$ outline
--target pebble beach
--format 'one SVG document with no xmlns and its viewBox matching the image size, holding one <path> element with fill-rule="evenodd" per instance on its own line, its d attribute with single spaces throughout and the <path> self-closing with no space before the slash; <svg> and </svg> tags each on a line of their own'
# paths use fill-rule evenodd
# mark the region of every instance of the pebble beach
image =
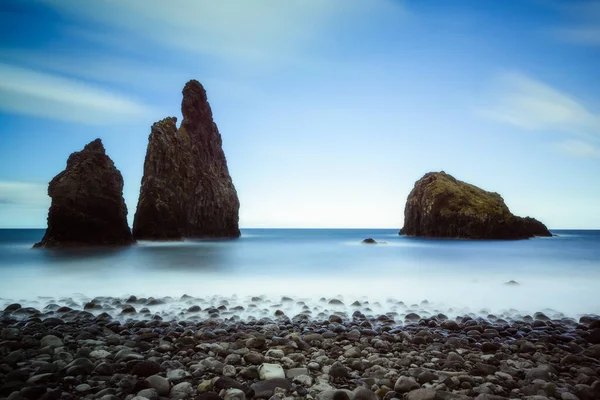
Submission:
<svg viewBox="0 0 600 400">
<path fill-rule="evenodd" d="M 179 298 L 105 297 L 87 298 L 80 295 L 66 298 L 43 298 L 22 304 L 12 299 L 1 299 L 0 324 L 0 397 L 11 399 L 102 399 L 151 400 L 164 399 L 241 400 L 254 398 L 278 400 L 339 400 L 530 399 L 594 400 L 600 398 L 600 319 L 597 315 L 567 316 L 549 309 L 524 315 L 513 309 L 498 315 L 439 308 L 425 300 L 419 304 L 408 304 L 392 299 L 382 302 L 371 302 L 367 299 L 323 298 L 315 300 L 288 297 L 270 298 L 266 296 L 197 298 L 185 295 Z"/>
</svg>

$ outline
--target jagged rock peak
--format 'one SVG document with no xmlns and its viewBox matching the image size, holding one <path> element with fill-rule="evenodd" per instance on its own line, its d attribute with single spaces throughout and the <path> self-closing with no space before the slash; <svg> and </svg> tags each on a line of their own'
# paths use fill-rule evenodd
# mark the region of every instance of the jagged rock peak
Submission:
<svg viewBox="0 0 600 400">
<path fill-rule="evenodd" d="M 98 138 L 85 145 L 82 151 L 84 152 L 86 151 L 90 151 L 99 152 L 103 154 L 105 154 L 105 149 L 101 139 L 99 138 Z M 72 154 L 78 154 L 78 152 L 76 152 Z"/>
<path fill-rule="evenodd" d="M 52 179 L 48 187 L 48 194 L 52 200 L 48 215 L 48 227 L 42 240 L 33 247 L 53 247 L 122 246 L 135 243 L 127 222 L 127 209 L 122 195 L 123 185 L 123 177 L 107 154 L 101 140 L 96 139 L 85 146 L 81 151 L 72 153 L 67 160 L 66 169 Z"/>
<path fill-rule="evenodd" d="M 231 238 L 240 236 L 238 225 L 239 200 L 229 172 L 226 159 L 222 147 L 222 139 L 214 120 L 204 87 L 197 80 L 191 80 L 184 86 L 181 108 L 183 119 L 178 130 L 175 117 L 166 118 L 152 125 L 144 166 L 144 172 L 137 209 L 134 220 L 133 233 L 136 238 L 150 240 L 176 240 L 184 238 Z"/>
<path fill-rule="evenodd" d="M 405 207 L 405 223 L 399 234 L 410 236 L 486 239 L 522 239 L 538 236 L 552 236 L 543 223 L 529 217 L 522 218 L 512 214 L 499 193 L 486 191 L 478 187 L 459 180 L 442 171 L 427 173 L 416 182 L 408 197 Z"/>
<path fill-rule="evenodd" d="M 185 120 L 187 118 L 196 119 L 197 112 L 201 110 L 203 107 L 208 106 L 208 103 L 206 91 L 201 83 L 196 80 L 190 80 L 185 85 L 182 91 L 183 96 L 182 105 L 182 114 Z"/>
</svg>

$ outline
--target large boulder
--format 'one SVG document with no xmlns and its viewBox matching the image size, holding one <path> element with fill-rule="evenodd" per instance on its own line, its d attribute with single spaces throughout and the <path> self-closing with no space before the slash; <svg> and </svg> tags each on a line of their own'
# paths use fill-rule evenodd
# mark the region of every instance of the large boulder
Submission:
<svg viewBox="0 0 600 400">
<path fill-rule="evenodd" d="M 482 239 L 524 239 L 536 236 L 552 236 L 544 224 L 537 220 L 529 217 L 522 218 L 512 214 L 502 198 L 498 193 L 488 192 L 473 185 L 458 180 L 442 171 L 428 173 L 416 182 L 408 197 L 405 208 L 405 221 L 399 235 L 430 237 Z"/>
<path fill-rule="evenodd" d="M 48 215 L 48 227 L 42 240 L 33 247 L 61 248 L 66 247 L 111 246 L 123 246 L 135 243 L 127 221 L 127 208 L 122 194 L 124 182 L 121 174 L 107 155 L 100 139 L 96 139 L 85 146 L 82 151 L 72 153 L 68 158 L 66 169 L 53 178 L 49 184 L 48 193 L 52 200 Z"/>
<path fill-rule="evenodd" d="M 176 125 L 177 119 L 171 116 L 152 125 L 144 166 L 144 172 L 137 209 L 134 219 L 133 234 L 135 238 L 147 240 L 176 240 L 184 238 L 233 238 L 241 236 L 238 225 L 239 199 L 228 170 L 227 162 L 222 147 L 222 138 L 214 121 L 204 87 L 197 80 L 190 80 L 183 89 L 182 114 L 184 119 L 178 129 Z"/>
</svg>

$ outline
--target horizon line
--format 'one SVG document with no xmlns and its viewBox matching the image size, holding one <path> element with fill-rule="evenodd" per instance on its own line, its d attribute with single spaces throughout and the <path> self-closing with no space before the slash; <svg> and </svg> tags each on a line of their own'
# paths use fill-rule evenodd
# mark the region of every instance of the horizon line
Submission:
<svg viewBox="0 0 600 400">
<path fill-rule="evenodd" d="M 375 230 L 399 230 L 402 228 L 370 227 L 240 227 L 239 230 L 254 229 L 262 229 L 285 230 L 366 230 L 370 229 Z M 47 227 L 42 228 L 38 227 L 0 227 L 0 230 L 46 230 Z M 548 228 L 549 231 L 556 230 L 580 230 L 591 231 L 600 230 L 600 227 L 596 228 Z"/>
</svg>

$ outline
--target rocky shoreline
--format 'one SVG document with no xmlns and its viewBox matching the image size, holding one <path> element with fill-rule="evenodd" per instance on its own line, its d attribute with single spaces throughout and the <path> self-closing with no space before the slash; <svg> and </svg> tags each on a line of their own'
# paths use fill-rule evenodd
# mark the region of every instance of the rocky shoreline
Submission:
<svg viewBox="0 0 600 400">
<path fill-rule="evenodd" d="M 443 314 L 424 310 L 420 316 L 413 307 L 394 302 L 385 305 L 390 312 L 373 312 L 368 301 L 347 306 L 339 299 L 321 299 L 320 313 L 315 306 L 312 312 L 304 301 L 285 297 L 269 305 L 260 297 L 231 301 L 224 299 L 196 299 L 188 295 L 176 300 L 187 307 L 169 315 L 168 298 L 98 298 L 66 306 L 47 298 L 41 310 L 15 303 L 7 305 L 0 313 L 0 398 L 17 399 L 168 399 L 237 400 L 256 398 L 279 400 L 305 399 L 328 400 L 389 400 L 393 399 L 426 400 L 476 399 L 591 400 L 600 398 L 600 316 L 588 315 L 577 319 L 538 312 L 531 316 L 464 315 L 450 318 Z M 269 315 L 250 313 L 251 309 L 268 311 Z M 296 314 L 290 313 L 294 306 L 304 310 Z M 163 307 L 161 312 L 150 312 L 151 307 Z"/>
</svg>

